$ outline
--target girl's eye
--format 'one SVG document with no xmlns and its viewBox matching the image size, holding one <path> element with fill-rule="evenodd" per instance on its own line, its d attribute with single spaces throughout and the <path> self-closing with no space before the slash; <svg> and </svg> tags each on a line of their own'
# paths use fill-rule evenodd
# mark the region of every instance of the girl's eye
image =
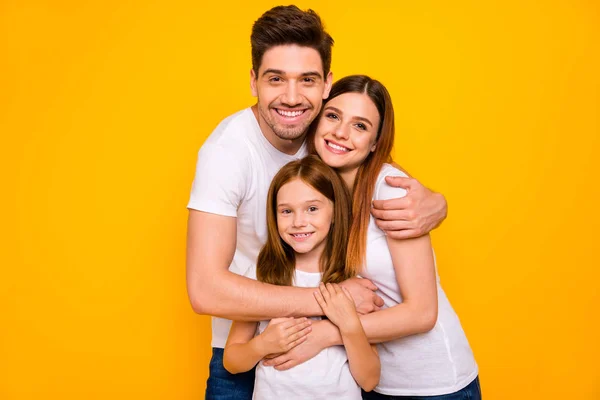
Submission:
<svg viewBox="0 0 600 400">
<path fill-rule="evenodd" d="M 288 214 L 292 212 L 288 209 L 284 209 L 282 210 L 281 211 L 282 214 Z"/>
<path fill-rule="evenodd" d="M 314 206 L 312 206 L 308 208 L 309 212 L 314 212 L 318 210 L 318 208 Z"/>
</svg>

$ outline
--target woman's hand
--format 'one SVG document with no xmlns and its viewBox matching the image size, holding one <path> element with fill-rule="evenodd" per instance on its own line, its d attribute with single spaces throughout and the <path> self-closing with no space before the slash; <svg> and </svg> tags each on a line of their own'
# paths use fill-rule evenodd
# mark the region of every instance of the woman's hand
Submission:
<svg viewBox="0 0 600 400">
<path fill-rule="evenodd" d="M 311 320 L 305 317 L 299 318 L 275 318 L 270 321 L 266 329 L 260 335 L 256 336 L 257 345 L 259 345 L 263 354 L 270 354 L 285 353 L 306 340 L 308 335 L 311 331 Z"/>
<path fill-rule="evenodd" d="M 315 297 L 327 318 L 339 328 L 341 333 L 357 329 L 361 326 L 352 297 L 346 288 L 334 283 L 329 283 L 325 284 L 321 283 L 318 291 L 314 292 Z"/>
</svg>

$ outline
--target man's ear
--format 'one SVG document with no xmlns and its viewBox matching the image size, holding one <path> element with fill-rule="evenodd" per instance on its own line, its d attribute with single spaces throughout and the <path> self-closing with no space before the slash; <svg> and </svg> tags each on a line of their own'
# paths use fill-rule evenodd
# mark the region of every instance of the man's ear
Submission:
<svg viewBox="0 0 600 400">
<path fill-rule="evenodd" d="M 324 99 L 328 98 L 332 86 L 333 78 L 333 73 L 330 71 L 327 76 L 325 80 L 325 86 L 322 99 L 323 98 Z"/>
<path fill-rule="evenodd" d="M 252 68 L 250 71 L 250 84 L 252 96 L 257 97 L 256 76 L 255 72 Z"/>
</svg>

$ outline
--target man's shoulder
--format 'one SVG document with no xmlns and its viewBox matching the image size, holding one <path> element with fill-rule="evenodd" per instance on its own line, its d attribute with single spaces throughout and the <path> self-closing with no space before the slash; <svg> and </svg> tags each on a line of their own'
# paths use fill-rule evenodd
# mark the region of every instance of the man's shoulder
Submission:
<svg viewBox="0 0 600 400">
<path fill-rule="evenodd" d="M 252 120 L 251 110 L 248 108 L 237 112 L 223 119 L 217 126 L 209 136 L 203 145 L 212 145 L 227 148 L 233 147 L 233 148 L 242 146 L 252 138 L 256 133 L 256 128 L 255 121 Z"/>
<path fill-rule="evenodd" d="M 199 157 L 203 157 L 212 160 L 218 164 L 227 163 L 233 167 L 236 165 L 246 168 L 247 164 L 252 164 L 251 159 L 251 152 L 252 144 L 256 135 L 256 122 L 252 120 L 252 111 L 248 108 L 235 113 L 222 120 L 205 141 L 200 148 L 199 153 Z"/>
</svg>

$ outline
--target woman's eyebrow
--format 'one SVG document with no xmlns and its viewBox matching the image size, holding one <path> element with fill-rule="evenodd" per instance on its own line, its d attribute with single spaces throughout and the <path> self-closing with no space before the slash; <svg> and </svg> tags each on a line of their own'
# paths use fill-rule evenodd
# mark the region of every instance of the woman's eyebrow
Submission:
<svg viewBox="0 0 600 400">
<path fill-rule="evenodd" d="M 359 120 L 365 122 L 371 126 L 372 128 L 373 126 L 373 125 L 370 120 L 364 117 L 356 116 L 352 118 L 355 118 L 353 119 Z"/>
</svg>

